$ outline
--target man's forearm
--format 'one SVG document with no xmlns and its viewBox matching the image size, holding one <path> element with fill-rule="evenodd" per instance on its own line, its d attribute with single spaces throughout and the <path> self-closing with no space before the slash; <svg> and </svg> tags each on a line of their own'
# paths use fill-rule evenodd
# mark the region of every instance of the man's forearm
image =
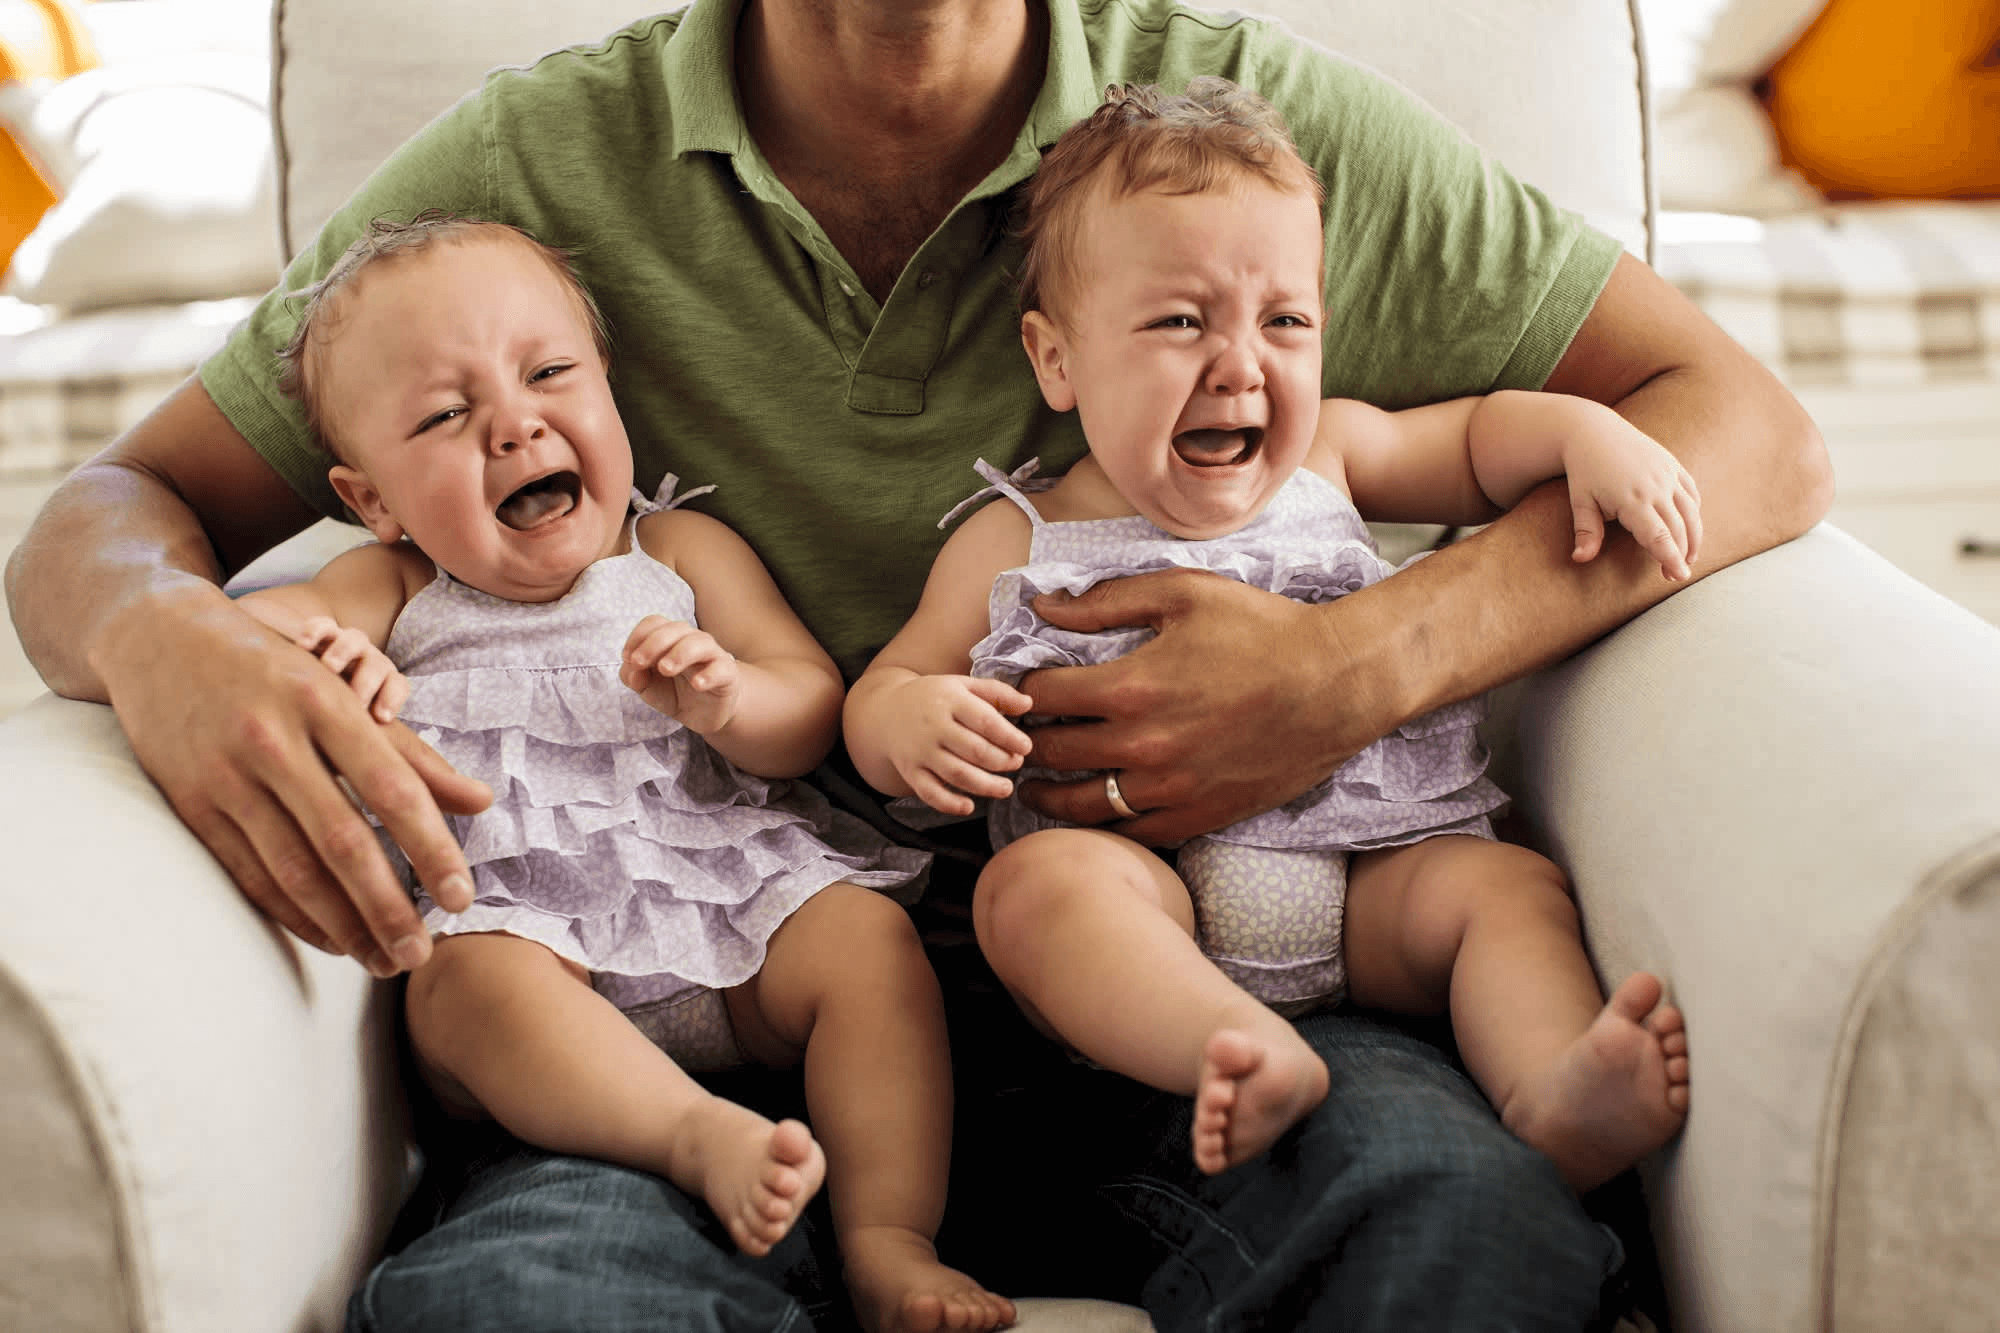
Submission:
<svg viewBox="0 0 2000 1333">
<path fill-rule="evenodd" d="M 1684 586 L 1663 579 L 1658 564 L 1620 530 L 1587 565 L 1572 562 L 1573 530 L 1566 488 L 1559 479 L 1536 488 L 1497 522 L 1390 579 L 1327 607 L 1349 659 L 1386 655 L 1380 677 L 1397 680 L 1398 696 L 1384 708 L 1396 723 L 1501 684 L 1566 657 Z M 1805 411 L 1760 367 L 1726 361 L 1657 375 L 1615 404 L 1622 414 L 1677 454 L 1701 487 L 1704 534 L 1695 579 L 1797 536 L 1825 515 L 1833 485 L 1822 442 Z"/>
<path fill-rule="evenodd" d="M 8 563 L 5 583 L 15 626 L 29 657 L 51 687 L 70 697 L 106 701 L 105 655 L 140 633 L 145 613 L 168 608 L 183 618 L 229 614 L 216 622 L 228 632 L 263 632 L 229 606 L 219 589 L 221 579 L 270 546 L 305 527 L 315 516 L 236 430 L 196 378 L 188 379 L 128 433 L 70 475 L 55 492 Z"/>
<path fill-rule="evenodd" d="M 119 619 L 138 603 L 171 600 L 190 608 L 226 601 L 218 588 L 222 570 L 195 514 L 164 483 L 141 470 L 114 462 L 94 461 L 79 467 L 53 494 L 6 565 L 7 596 L 15 627 L 28 658 L 54 690 L 68 697 L 108 702 L 107 687 L 98 667 L 97 651 L 116 639 Z"/>
</svg>

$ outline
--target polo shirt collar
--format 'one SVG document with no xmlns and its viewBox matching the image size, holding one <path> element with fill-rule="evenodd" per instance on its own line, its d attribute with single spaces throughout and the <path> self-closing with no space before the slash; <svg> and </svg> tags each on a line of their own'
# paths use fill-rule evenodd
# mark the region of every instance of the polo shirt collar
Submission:
<svg viewBox="0 0 2000 1333">
<path fill-rule="evenodd" d="M 1023 128 L 1023 138 L 1038 151 L 1050 147 L 1068 127 L 1094 112 L 1101 99 L 1080 12 L 1075 0 L 1047 0 L 1050 14 L 1049 53 L 1045 78 Z"/>
<path fill-rule="evenodd" d="M 697 0 L 687 10 L 665 48 L 663 70 L 672 125 L 672 150 L 676 156 L 700 150 L 734 155 L 747 144 L 748 135 L 736 94 L 733 53 L 739 17 L 745 0 Z"/>
<path fill-rule="evenodd" d="M 733 46 L 744 0 L 698 0 L 689 7 L 666 47 L 664 67 L 675 155 L 702 150 L 734 155 L 745 147 L 748 137 L 734 85 Z M 1064 130 L 1096 108 L 1099 98 L 1080 12 L 1074 0 L 1048 0 L 1050 16 L 1049 55 L 1043 84 L 1030 111 L 1016 150 L 1032 150 L 1037 158 Z"/>
</svg>

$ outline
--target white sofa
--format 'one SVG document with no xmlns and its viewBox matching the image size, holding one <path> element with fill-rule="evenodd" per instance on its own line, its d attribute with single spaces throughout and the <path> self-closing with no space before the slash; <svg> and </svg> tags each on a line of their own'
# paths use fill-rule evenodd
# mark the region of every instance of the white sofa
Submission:
<svg viewBox="0 0 2000 1333">
<path fill-rule="evenodd" d="M 1647 1165 L 1646 1187 L 1676 1328 L 1790 1333 L 1837 1327 L 1980 1328 L 2000 1306 L 2000 1034 L 2000 696 L 2000 631 L 1934 595 L 1832 527 L 1712 577 L 1508 695 L 1489 733 L 1533 830 L 1574 877 L 1599 971 L 1659 970 L 1687 1012 L 1695 1063 L 1694 1106 L 1684 1136 Z M 410 1148 L 389 1033 L 388 990 L 350 964 L 298 949 L 249 909 L 135 766 L 109 709 L 45 697 L 0 726 L 0 834 L 13 859 L 0 884 L 0 1329 L 208 1333 L 331 1330 L 410 1182 Z M 1641 63 L 1626 0 L 1265 0 L 1304 33 L 1407 82 L 1506 162 L 1646 255 L 1651 217 Z M 633 15 L 624 1 L 278 0 L 274 73 L 286 238 L 295 246 L 365 167 L 492 64 L 602 32 Z M 1031 1303 L 1027 1328 L 1144 1327 L 1130 1311 Z M 318 531 L 283 558 L 308 559 L 330 539 Z"/>
</svg>

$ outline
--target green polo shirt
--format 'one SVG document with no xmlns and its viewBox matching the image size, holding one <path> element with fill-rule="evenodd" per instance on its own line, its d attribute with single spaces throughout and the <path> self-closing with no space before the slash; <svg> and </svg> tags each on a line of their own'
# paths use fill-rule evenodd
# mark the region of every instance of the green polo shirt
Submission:
<svg viewBox="0 0 2000 1333">
<path fill-rule="evenodd" d="M 385 163 L 290 266 L 281 291 L 309 286 L 376 215 L 406 218 L 429 206 L 512 223 L 574 254 L 614 333 L 612 383 L 634 447 L 638 484 L 649 493 L 665 473 L 719 489 L 698 504 L 738 530 L 764 558 L 794 607 L 851 678 L 903 623 L 943 537 L 936 520 L 978 485 L 976 457 L 1008 470 L 1035 455 L 1058 471 L 1084 450 L 1075 416 L 1044 407 L 1019 342 L 1011 280 L 1021 254 L 1006 225 L 1019 186 L 1063 129 L 1092 110 L 1109 81 L 1153 82 L 1177 89 L 1197 73 L 1221 74 L 1271 97 L 1327 186 L 1325 393 L 1398 406 L 1544 381 L 1603 286 L 1619 247 L 1505 172 L 1395 87 L 1258 19 L 1191 10 L 1165 0 L 1053 0 L 1045 82 L 1009 154 L 927 241 L 879 305 L 749 139 L 733 85 L 732 54 L 739 0 L 702 0 L 520 68 L 499 69 Z M 200 372 L 207 390 L 234 425 L 310 504 L 338 516 L 325 455 L 276 386 L 275 355 L 294 329 L 294 306 L 273 293 Z"/>
</svg>

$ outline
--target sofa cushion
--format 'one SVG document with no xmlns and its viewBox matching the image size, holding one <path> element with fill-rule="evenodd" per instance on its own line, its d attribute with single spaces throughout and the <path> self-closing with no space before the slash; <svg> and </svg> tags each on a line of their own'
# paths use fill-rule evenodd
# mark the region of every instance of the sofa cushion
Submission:
<svg viewBox="0 0 2000 1333">
<path fill-rule="evenodd" d="M 1838 196 L 1925 198 L 2000 196 L 2000 7 L 1991 0 L 1834 0 L 1770 72 L 1770 108 L 1783 156 L 1821 191 Z"/>
<path fill-rule="evenodd" d="M 0 84 L 0 128 L 15 134 L 53 188 L 57 200 L 22 243 L 6 276 L 6 292 L 24 300 L 79 310 L 131 303 L 213 299 L 262 292 L 278 273 L 267 97 L 269 77 L 268 0 L 124 0 L 81 7 L 82 23 L 98 58 L 94 69 L 32 72 L 73 75 Z"/>
<path fill-rule="evenodd" d="M 0 103 L 0 115 L 54 176 L 59 198 L 16 250 L 5 281 L 8 294 L 32 302 L 81 309 L 127 304 L 219 298 L 264 291 L 279 271 L 275 231 L 270 220 L 275 204 L 261 66 L 216 59 L 94 69 L 60 81 L 18 85 Z"/>
<path fill-rule="evenodd" d="M 1672 210 L 1701 210 L 1758 215 L 1783 213 L 1818 203 L 1817 192 L 1782 164 L 1774 130 L 1752 87 L 1815 17 L 1825 0 L 1637 0 L 1647 53 L 1649 86 L 1655 121 L 1654 164 L 1660 208 Z"/>
<path fill-rule="evenodd" d="M 0 0 L 0 89 L 12 82 L 74 74 L 96 62 L 82 19 L 67 0 Z M 18 139 L 4 124 L 0 124 L 0 273 L 5 270 L 17 245 L 35 226 L 56 197 L 51 185 Z"/>
<path fill-rule="evenodd" d="M 2000 379 L 2000 202 L 1859 202 L 1766 219 L 1662 215 L 1658 269 L 1764 363 L 1795 387 L 1835 384 L 1899 385 Z"/>
</svg>

